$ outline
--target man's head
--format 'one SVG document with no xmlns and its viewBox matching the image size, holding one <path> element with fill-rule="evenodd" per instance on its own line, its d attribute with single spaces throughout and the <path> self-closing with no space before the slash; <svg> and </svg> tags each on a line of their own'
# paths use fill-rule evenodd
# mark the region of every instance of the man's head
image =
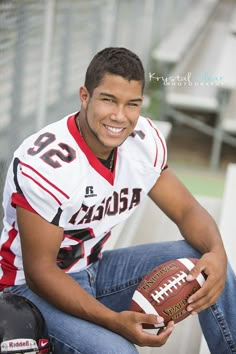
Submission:
<svg viewBox="0 0 236 354">
<path fill-rule="evenodd" d="M 80 87 L 80 92 L 81 108 L 79 116 L 79 128 L 85 141 L 92 151 L 99 157 L 105 159 L 108 157 L 112 149 L 122 144 L 133 131 L 139 118 L 143 99 L 144 77 L 144 70 L 140 59 L 133 53 L 127 49 L 123 48 L 106 48 L 97 54 L 92 60 L 88 67 L 84 86 Z"/>
<path fill-rule="evenodd" d="M 145 79 L 143 66 L 141 61 L 137 55 L 129 50 L 125 48 L 117 47 L 109 47 L 102 50 L 96 54 L 88 66 L 85 78 L 85 85 L 91 97 L 94 90 L 97 86 L 99 86 L 103 79 L 106 74 L 112 74 L 120 76 L 125 79 L 129 81 L 133 80 L 141 82 L 143 91 L 144 87 Z"/>
</svg>

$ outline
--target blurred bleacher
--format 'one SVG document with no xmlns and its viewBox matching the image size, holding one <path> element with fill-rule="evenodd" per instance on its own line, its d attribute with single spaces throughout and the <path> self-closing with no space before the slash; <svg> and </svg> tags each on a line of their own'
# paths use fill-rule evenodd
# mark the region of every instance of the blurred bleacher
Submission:
<svg viewBox="0 0 236 354">
<path fill-rule="evenodd" d="M 196 3 L 181 22 L 176 24 L 170 33 L 157 45 L 152 54 L 157 66 L 159 65 L 159 76 L 168 79 L 166 85 L 162 85 L 163 95 L 163 105 L 165 105 L 165 116 L 171 117 L 179 122 L 184 123 L 212 137 L 212 151 L 210 159 L 210 166 L 216 169 L 219 165 L 222 141 L 236 147 L 236 120 L 234 113 L 236 106 L 235 92 L 236 88 L 236 76 L 233 71 L 236 60 L 236 48 L 235 21 L 236 5 L 234 0 L 201 0 Z M 209 115 L 212 120 L 209 125 Z"/>
</svg>

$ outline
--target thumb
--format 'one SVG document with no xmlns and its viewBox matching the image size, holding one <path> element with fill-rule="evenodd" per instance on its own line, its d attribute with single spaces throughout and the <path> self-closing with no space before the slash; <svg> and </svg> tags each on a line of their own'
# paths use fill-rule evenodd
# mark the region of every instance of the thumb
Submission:
<svg viewBox="0 0 236 354">
<path fill-rule="evenodd" d="M 148 324 L 152 325 L 157 328 L 160 328 L 166 326 L 164 325 L 164 321 L 163 317 L 162 317 L 158 315 L 150 314 L 144 314 L 142 319 L 142 323 Z"/>
<path fill-rule="evenodd" d="M 202 271 L 202 270 L 198 264 L 194 266 L 189 273 L 186 278 L 187 281 L 192 281 L 198 277 L 198 276 Z"/>
</svg>

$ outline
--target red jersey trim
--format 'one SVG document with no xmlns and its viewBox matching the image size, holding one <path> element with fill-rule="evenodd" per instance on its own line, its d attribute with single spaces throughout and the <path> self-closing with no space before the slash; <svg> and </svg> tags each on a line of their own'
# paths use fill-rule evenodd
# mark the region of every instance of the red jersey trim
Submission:
<svg viewBox="0 0 236 354">
<path fill-rule="evenodd" d="M 70 132 L 73 137 L 79 146 L 80 148 L 86 156 L 90 165 L 104 178 L 112 185 L 114 184 L 115 168 L 111 171 L 106 168 L 93 153 L 88 146 L 81 135 L 77 127 L 75 120 L 75 118 L 78 113 L 76 113 L 68 118 L 67 125 Z M 114 167 L 115 165 L 116 167 L 117 156 L 117 152 L 116 150 L 116 155 L 114 161 Z"/>
<path fill-rule="evenodd" d="M 146 118 L 151 127 L 154 129 L 160 141 L 163 148 L 163 153 L 164 151 L 163 157 L 163 161 L 161 167 L 161 169 L 162 171 L 165 166 L 166 162 L 166 156 L 167 154 L 164 142 L 162 138 L 160 136 L 158 131 L 155 126 L 154 126 L 150 120 L 151 119 Z M 157 150 L 156 154 L 155 163 L 154 161 L 154 166 L 156 165 L 158 152 Z M 157 149 L 157 146 L 156 147 Z"/>
<path fill-rule="evenodd" d="M 1 265 L 3 273 L 3 275 L 0 281 L 0 291 L 1 291 L 6 287 L 13 285 L 15 282 L 17 271 L 17 269 L 15 265 L 14 266 L 15 255 L 11 250 L 11 246 L 17 236 L 18 232 L 14 229 L 14 225 L 13 223 L 13 227 L 8 233 L 9 238 L 6 241 L 6 242 L 2 244 L 1 251 L 2 256 Z"/>
<path fill-rule="evenodd" d="M 21 161 L 20 160 L 20 164 L 25 167 L 30 169 L 31 170 L 41 178 L 52 187 L 60 193 L 65 197 L 68 199 L 69 199 L 69 196 L 51 182 L 47 179 L 40 173 L 31 166 Z M 25 174 L 25 176 L 29 177 L 31 176 L 29 176 Z M 36 182 L 38 184 L 41 186 L 40 184 Z M 48 189 L 42 188 L 46 190 Z M 31 179 L 33 179 L 35 181 L 32 177 Z"/>
<path fill-rule="evenodd" d="M 154 162 L 154 166 L 155 168 L 157 163 L 158 157 L 158 147 L 156 141 L 155 142 L 156 150 L 156 154 Z"/>
<path fill-rule="evenodd" d="M 18 193 L 13 193 L 12 196 L 11 206 L 16 207 L 16 205 L 21 207 L 36 214 L 38 213 L 30 206 L 30 205 L 24 196 Z"/>
<path fill-rule="evenodd" d="M 29 175 L 23 172 L 22 171 L 22 175 L 23 175 L 28 178 L 30 179 L 42 189 L 45 191 L 55 199 L 57 203 L 61 206 L 62 204 L 58 198 L 50 191 L 42 185 L 32 177 Z"/>
</svg>

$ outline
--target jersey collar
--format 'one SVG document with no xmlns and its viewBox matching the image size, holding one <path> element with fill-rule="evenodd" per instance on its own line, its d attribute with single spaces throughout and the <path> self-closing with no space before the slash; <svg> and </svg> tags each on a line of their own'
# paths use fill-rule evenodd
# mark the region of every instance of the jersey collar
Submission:
<svg viewBox="0 0 236 354">
<path fill-rule="evenodd" d="M 90 149 L 84 140 L 79 131 L 77 127 L 75 119 L 77 115 L 79 112 L 76 113 L 68 117 L 67 123 L 68 129 L 80 148 L 86 156 L 87 159 L 90 165 L 104 178 L 112 185 L 114 184 L 115 173 L 116 167 L 117 156 L 117 152 L 117 148 L 115 152 L 114 162 L 114 166 L 113 171 L 111 171 L 103 165 Z"/>
</svg>

